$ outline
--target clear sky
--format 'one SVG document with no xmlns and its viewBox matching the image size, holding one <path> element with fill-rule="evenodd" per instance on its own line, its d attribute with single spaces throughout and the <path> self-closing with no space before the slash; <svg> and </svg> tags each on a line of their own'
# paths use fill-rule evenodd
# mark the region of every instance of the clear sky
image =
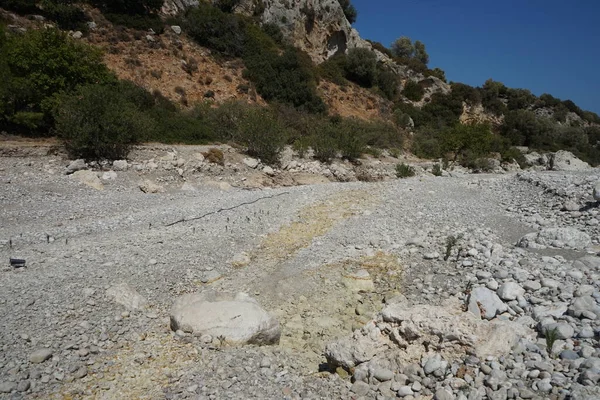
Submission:
<svg viewBox="0 0 600 400">
<path fill-rule="evenodd" d="M 529 89 L 535 94 L 549 93 L 564 100 L 570 99 L 582 108 L 600 114 L 600 0 L 351 0 L 358 11 L 358 18 L 355 26 L 363 38 L 380 42 L 389 47 L 396 37 L 405 36 L 424 42 L 430 57 L 429 68 L 439 67 L 444 70 L 449 81 L 461 82 L 474 86 L 480 86 L 489 78 L 502 82 L 508 87 Z"/>
</svg>

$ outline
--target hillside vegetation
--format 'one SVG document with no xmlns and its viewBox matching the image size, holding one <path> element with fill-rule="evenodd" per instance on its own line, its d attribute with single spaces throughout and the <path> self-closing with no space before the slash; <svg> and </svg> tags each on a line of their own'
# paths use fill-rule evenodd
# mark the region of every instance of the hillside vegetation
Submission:
<svg viewBox="0 0 600 400">
<path fill-rule="evenodd" d="M 552 151 L 564 149 L 595 165 L 600 163 L 600 118 L 594 113 L 582 110 L 569 100 L 563 101 L 547 94 L 537 97 L 525 89 L 512 89 L 490 79 L 479 89 L 460 83 L 450 83 L 450 91 L 431 90 L 430 79 L 446 82 L 444 70 L 428 68 L 429 57 L 424 43 L 402 36 L 389 47 L 370 41 L 370 47 L 349 48 L 317 66 L 284 35 L 277 24 L 260 24 L 261 8 L 255 6 L 250 16 L 234 13 L 239 1 L 227 0 L 205 3 L 168 18 L 159 16 L 161 0 L 91 0 L 86 3 L 72 0 L 8 0 L 2 7 L 22 15 L 36 14 L 54 22 L 59 29 L 30 29 L 24 33 L 17 29 L 0 27 L 0 70 L 5 77 L 0 84 L 0 130 L 30 135 L 56 135 L 63 139 L 72 156 L 92 159 L 125 157 L 131 145 L 144 141 L 179 143 L 233 142 L 245 147 L 248 153 L 276 165 L 281 147 L 290 143 L 302 155 L 312 148 L 314 157 L 325 162 L 337 157 L 356 160 L 366 151 L 377 154 L 380 149 L 388 149 L 393 155 L 409 145 L 416 156 L 454 161 L 476 169 L 486 169 L 486 159 L 493 157 L 509 162 L 523 162 L 522 154 L 513 146 Z M 91 17 L 98 10 L 113 24 L 115 30 L 140 42 L 148 41 L 158 49 L 165 47 L 161 39 L 166 26 L 179 25 L 184 34 L 221 62 L 239 59 L 243 66 L 242 82 L 236 87 L 240 93 L 254 93 L 268 103 L 268 107 L 233 101 L 216 104 L 212 90 L 204 91 L 204 101 L 191 103 L 179 88 L 180 101 L 176 102 L 157 90 L 151 91 L 118 78 L 102 61 L 100 50 L 72 37 L 63 30 L 79 30 L 85 35 L 96 27 Z M 344 91 L 351 87 L 362 87 L 389 105 L 379 111 L 380 119 L 368 121 L 336 115 L 328 108 L 323 96 L 323 82 L 328 82 Z M 352 23 L 358 16 L 350 1 L 339 1 L 345 16 Z M 191 75 L 198 72 L 198 61 L 189 57 L 181 67 Z M 481 109 L 477 121 L 465 121 L 465 109 Z M 399 68 L 410 71 L 409 76 L 397 73 Z M 146 39 L 148 29 L 152 29 L 153 37 Z"/>
</svg>

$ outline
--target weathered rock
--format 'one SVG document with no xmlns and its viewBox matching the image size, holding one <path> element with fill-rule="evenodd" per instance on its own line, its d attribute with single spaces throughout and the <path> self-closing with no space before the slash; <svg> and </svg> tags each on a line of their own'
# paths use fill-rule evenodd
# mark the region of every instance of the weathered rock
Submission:
<svg viewBox="0 0 600 400">
<path fill-rule="evenodd" d="M 50 349 L 45 348 L 37 350 L 30 354 L 29 359 L 30 363 L 38 364 L 42 363 L 52 357 L 53 352 Z"/>
<path fill-rule="evenodd" d="M 242 162 L 248 167 L 254 169 L 258 167 L 259 163 L 260 162 L 256 159 L 252 158 L 244 158 Z"/>
<path fill-rule="evenodd" d="M 112 286 L 106 292 L 107 296 L 111 297 L 115 302 L 122 305 L 130 310 L 139 310 L 147 305 L 147 300 L 142 296 L 133 288 L 126 283 L 123 283 Z"/>
<path fill-rule="evenodd" d="M 114 171 L 107 171 L 102 174 L 102 180 L 113 180 L 117 178 L 117 173 Z"/>
<path fill-rule="evenodd" d="M 86 169 L 87 167 L 86 161 L 82 159 L 78 159 L 70 162 L 68 166 L 67 166 L 65 170 L 65 174 L 71 174 L 77 171 Z"/>
<path fill-rule="evenodd" d="M 528 247 L 535 248 L 556 247 L 558 248 L 567 247 L 580 250 L 584 249 L 591 244 L 591 239 L 589 235 L 574 228 L 567 227 L 569 228 L 545 228 L 536 233 L 531 233 L 524 236 L 518 241 L 518 246 L 526 248 Z"/>
<path fill-rule="evenodd" d="M 587 169 L 591 168 L 589 164 L 581 160 L 572 154 L 571 152 L 560 150 L 550 156 L 550 169 L 556 171 L 578 171 Z"/>
<path fill-rule="evenodd" d="M 281 332 L 278 321 L 263 309 L 256 300 L 243 293 L 234 296 L 227 294 L 206 291 L 201 293 L 184 295 L 176 300 L 171 311 L 171 329 L 175 331 L 180 330 L 198 335 L 210 335 L 214 337 L 221 337 L 229 344 L 237 345 L 244 344 L 271 345 L 279 343 Z"/>
<path fill-rule="evenodd" d="M 10 393 L 15 390 L 17 389 L 17 384 L 14 382 L 6 381 L 8 382 L 1 382 L 0 385 L 0 393 Z"/>
<path fill-rule="evenodd" d="M 125 171 L 128 169 L 129 165 L 127 161 L 128 160 L 114 160 L 112 166 L 114 171 Z"/>
<path fill-rule="evenodd" d="M 180 26 L 176 25 L 172 25 L 171 27 L 172 31 L 178 35 L 180 35 L 182 32 L 182 30 Z"/>
<path fill-rule="evenodd" d="M 520 285 L 514 282 L 505 282 L 500 286 L 496 292 L 501 299 L 507 301 L 515 300 L 518 297 L 524 295 L 525 291 Z"/>
<path fill-rule="evenodd" d="M 488 319 L 488 320 L 493 318 L 497 315 L 507 311 L 508 307 L 499 297 L 495 292 L 483 287 L 478 287 L 472 290 L 469 296 L 468 305 L 468 310 L 473 314 L 482 318 Z"/>
<path fill-rule="evenodd" d="M 570 314 L 578 318 L 592 316 L 585 313 L 590 313 L 596 317 L 594 318 L 600 318 L 600 306 L 592 296 L 583 296 L 575 298 L 575 299 L 569 309 Z"/>
<path fill-rule="evenodd" d="M 103 190 L 104 186 L 102 182 L 99 178 L 96 172 L 89 170 L 78 170 L 71 175 L 73 178 L 84 184 L 97 190 Z"/>
<path fill-rule="evenodd" d="M 164 192 L 164 188 L 161 186 L 149 180 L 146 180 L 140 184 L 139 187 L 142 192 L 147 193 L 152 193 L 152 194 L 156 193 L 160 193 Z"/>
</svg>

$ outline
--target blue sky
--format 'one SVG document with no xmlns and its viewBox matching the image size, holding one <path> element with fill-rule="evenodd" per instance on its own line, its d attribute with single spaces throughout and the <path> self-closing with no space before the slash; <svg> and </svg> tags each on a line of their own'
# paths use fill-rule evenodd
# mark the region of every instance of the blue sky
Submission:
<svg viewBox="0 0 600 400">
<path fill-rule="evenodd" d="M 549 93 L 564 100 L 571 99 L 583 109 L 600 113 L 600 0 L 399 0 L 351 0 L 358 11 L 358 20 L 354 26 L 363 38 L 378 41 L 388 46 L 398 37 L 405 36 L 424 42 L 430 57 L 430 68 L 439 67 L 445 70 L 448 80 L 480 86 L 489 78 L 502 82 L 509 87 L 529 89 L 535 94 Z"/>
</svg>

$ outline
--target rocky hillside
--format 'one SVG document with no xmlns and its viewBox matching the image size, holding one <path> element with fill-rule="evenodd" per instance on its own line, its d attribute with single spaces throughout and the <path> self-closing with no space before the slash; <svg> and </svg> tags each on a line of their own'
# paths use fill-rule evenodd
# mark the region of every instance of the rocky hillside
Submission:
<svg viewBox="0 0 600 400">
<path fill-rule="evenodd" d="M 352 26 L 356 13 L 349 1 L 217 0 L 210 2 L 190 0 L 139 0 L 133 3 L 73 0 L 56 7 L 27 0 L 11 0 L 2 13 L 9 32 L 17 33 L 54 24 L 68 33 L 73 39 L 102 49 L 104 65 L 121 80 L 134 82 L 158 99 L 166 98 L 187 114 L 185 124 L 190 125 L 190 118 L 201 119 L 197 110 L 207 103 L 213 107 L 237 101 L 274 108 L 274 114 L 293 132 L 283 140 L 301 149 L 322 147 L 316 140 L 322 130 L 316 122 L 300 127 L 293 120 L 330 116 L 374 122 L 353 155 L 374 147 L 410 150 L 419 157 L 457 162 L 474 169 L 486 169 L 490 157 L 506 163 L 518 162 L 524 166 L 524 158 L 515 147 L 545 151 L 567 150 L 595 165 L 600 163 L 600 119 L 596 114 L 582 110 L 569 100 L 563 101 L 546 94 L 538 97 L 523 89 L 513 89 L 492 80 L 477 88 L 458 83 L 447 84 L 443 70 L 427 68 L 428 57 L 423 43 L 400 37 L 403 47 L 394 43 L 391 48 L 362 38 Z M 0 128 L 7 131 L 34 131 L 45 134 L 57 132 L 51 110 L 41 103 L 53 93 L 39 93 L 27 100 L 14 98 L 15 90 L 7 85 L 4 103 L 14 105 L 5 109 L 0 119 Z M 330 135 L 338 144 L 327 152 L 347 157 L 340 137 L 360 134 L 347 131 Z M 192 128 L 172 141 L 195 142 L 208 140 L 210 133 L 194 134 Z M 17 59 L 9 60 L 7 67 L 19 80 L 21 72 L 30 70 Z M 163 133 L 147 135 L 146 139 L 159 140 L 173 130 L 174 122 L 162 127 Z M 282 105 L 310 115 L 292 118 L 280 109 Z M 216 135 L 227 141 L 238 136 L 230 132 Z M 37 89 L 30 88 L 22 93 L 25 98 Z M 77 82 L 58 85 L 74 88 Z M 227 119 L 234 122 L 237 117 L 230 115 Z"/>
</svg>

